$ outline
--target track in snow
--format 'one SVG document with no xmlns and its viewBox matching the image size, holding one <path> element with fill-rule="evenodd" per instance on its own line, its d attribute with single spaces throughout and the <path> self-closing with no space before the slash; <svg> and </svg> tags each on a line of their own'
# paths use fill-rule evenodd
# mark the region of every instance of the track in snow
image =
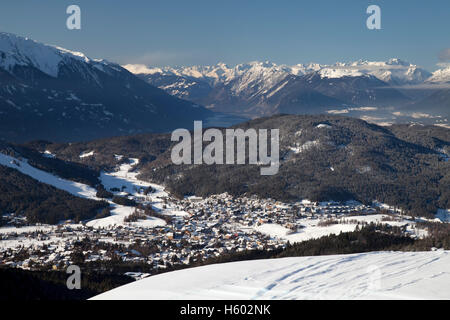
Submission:
<svg viewBox="0 0 450 320">
<path fill-rule="evenodd" d="M 348 255 L 285 258 L 281 259 L 261 260 L 219 264 L 171 272 L 151 277 L 117 288 L 93 298 L 94 299 L 187 299 L 191 300 L 214 299 L 362 299 L 450 299 L 450 251 L 436 251 L 432 252 L 378 252 Z"/>
</svg>

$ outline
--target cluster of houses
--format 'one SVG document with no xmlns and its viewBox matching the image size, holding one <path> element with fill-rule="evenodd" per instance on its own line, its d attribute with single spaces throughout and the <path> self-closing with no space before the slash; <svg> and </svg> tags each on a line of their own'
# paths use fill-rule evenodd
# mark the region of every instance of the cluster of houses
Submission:
<svg viewBox="0 0 450 320">
<path fill-rule="evenodd" d="M 236 224 L 248 227 L 257 226 L 268 223 L 281 225 L 295 231 L 301 227 L 301 219 L 316 219 L 338 217 L 345 215 L 356 215 L 373 214 L 377 212 L 376 208 L 364 205 L 355 201 L 349 201 L 345 203 L 333 202 L 313 202 L 305 200 L 294 203 L 285 203 L 269 199 L 260 199 L 255 196 L 249 197 L 240 197 L 236 198 L 226 193 L 218 195 L 213 195 L 205 199 L 193 197 L 176 202 L 176 209 L 188 212 L 190 216 L 197 220 L 206 221 L 210 221 L 222 224 Z"/>
<path fill-rule="evenodd" d="M 303 219 L 321 219 L 346 215 L 375 213 L 377 209 L 355 202 L 339 203 L 333 202 L 319 203 L 307 201 L 292 203 L 284 203 L 269 199 L 260 199 L 256 197 L 234 197 L 226 193 L 205 198 L 190 197 L 180 200 L 170 198 L 165 200 L 175 211 L 186 213 L 182 215 L 173 215 L 171 220 L 164 225 L 148 227 L 131 223 L 98 228 L 89 227 L 83 224 L 63 224 L 56 226 L 43 226 L 44 230 L 36 228 L 27 232 L 0 232 L 0 264 L 27 269 L 42 268 L 65 269 L 69 265 L 74 263 L 74 253 L 82 241 L 84 245 L 81 252 L 83 262 L 91 262 L 116 259 L 132 263 L 145 263 L 156 269 L 162 269 L 175 264 L 189 264 L 193 262 L 219 256 L 223 254 L 251 250 L 271 250 L 286 247 L 286 240 L 274 238 L 256 231 L 256 227 L 266 224 L 277 224 L 289 229 L 294 233 L 301 228 Z"/>
</svg>

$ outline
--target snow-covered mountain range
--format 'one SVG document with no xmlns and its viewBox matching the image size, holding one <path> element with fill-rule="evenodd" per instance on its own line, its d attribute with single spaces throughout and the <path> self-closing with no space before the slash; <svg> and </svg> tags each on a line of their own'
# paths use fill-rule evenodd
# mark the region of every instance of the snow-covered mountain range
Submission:
<svg viewBox="0 0 450 320">
<path fill-rule="evenodd" d="M 211 66 L 168 67 L 162 68 L 153 68 L 142 65 L 124 65 L 129 71 L 138 74 L 157 74 L 177 76 L 201 79 L 212 84 L 232 82 L 241 77 L 243 81 L 253 82 L 258 80 L 266 82 L 270 87 L 270 82 L 276 83 L 289 74 L 299 76 L 317 72 L 324 78 L 339 78 L 347 76 L 355 76 L 372 75 L 387 83 L 404 84 L 421 83 L 430 77 L 431 73 L 416 65 L 397 59 L 391 59 L 386 62 L 374 62 L 363 60 L 346 63 L 339 62 L 332 65 L 325 65 L 313 63 L 307 64 L 299 64 L 291 66 L 287 65 L 278 65 L 269 61 L 263 62 L 256 61 L 243 64 L 239 64 L 233 67 L 223 63 Z M 236 92 L 239 92 L 238 87 Z"/>
<path fill-rule="evenodd" d="M 450 68 L 445 68 L 432 74 L 416 65 L 397 59 L 382 62 L 360 61 L 330 65 L 311 64 L 279 65 L 269 62 L 254 62 L 232 66 L 221 63 L 211 66 L 152 68 L 141 65 L 121 65 L 100 59 L 91 59 L 82 53 L 44 44 L 8 33 L 0 33 L 0 139 L 12 141 L 24 141 L 34 139 L 45 139 L 54 141 L 83 140 L 144 132 L 167 132 L 179 127 L 191 128 L 194 120 L 210 120 L 220 118 L 227 123 L 240 121 L 244 118 L 253 118 L 283 113 L 296 114 L 313 114 L 339 111 L 358 110 L 362 108 L 388 108 L 390 113 L 404 114 L 405 109 L 397 110 L 398 107 L 409 108 L 418 115 L 433 109 L 442 122 L 450 111 L 450 92 L 447 85 L 450 80 Z M 422 85 L 435 86 L 440 89 L 426 90 L 406 90 L 402 87 Z M 228 117 L 242 117 L 223 120 L 223 115 L 213 112 L 226 113 Z M 378 115 L 370 114 L 382 122 L 390 122 Z"/>
<path fill-rule="evenodd" d="M 81 140 L 143 132 L 169 131 L 181 126 L 190 128 L 194 120 L 204 119 L 211 116 L 211 112 L 194 103 L 178 99 L 146 83 L 119 65 L 105 60 L 90 59 L 83 54 L 44 44 L 8 33 L 0 33 L 0 138 L 12 141 L 24 141 L 34 139 L 46 139 L 55 141 Z"/>
<path fill-rule="evenodd" d="M 253 62 L 231 66 L 221 63 L 211 66 L 200 66 L 153 68 L 142 65 L 123 65 L 131 72 L 136 74 L 147 82 L 164 90 L 172 95 L 204 105 L 213 110 L 241 114 L 251 117 L 255 117 L 279 113 L 314 113 L 323 112 L 333 107 L 364 106 L 398 106 L 410 104 L 412 100 L 424 98 L 429 92 L 402 90 L 402 86 L 415 86 L 430 82 L 444 81 L 449 72 L 444 70 L 437 71 L 433 74 L 418 66 L 398 59 L 382 62 L 361 60 L 347 63 L 339 62 L 332 65 L 311 64 L 281 65 L 270 62 Z"/>
</svg>

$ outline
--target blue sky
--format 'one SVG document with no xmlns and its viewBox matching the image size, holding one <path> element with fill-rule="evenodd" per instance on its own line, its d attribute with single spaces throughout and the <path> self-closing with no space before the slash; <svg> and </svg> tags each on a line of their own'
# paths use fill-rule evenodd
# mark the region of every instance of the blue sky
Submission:
<svg viewBox="0 0 450 320">
<path fill-rule="evenodd" d="M 394 0 L 338 0 L 291 1 L 209 0 L 166 0 L 162 1 L 144 0 L 125 1 L 115 0 L 42 0 L 36 1 L 2 0 L 0 6 L 0 30 L 30 37 L 36 40 L 83 52 L 93 58 L 102 58 L 121 63 L 142 63 L 155 66 L 174 65 L 212 64 L 220 61 L 231 64 L 260 60 L 288 64 L 316 62 L 329 63 L 362 59 L 381 60 L 397 57 L 434 70 L 440 54 L 450 47 L 450 1 L 446 0 Z M 66 7 L 71 4 L 80 5 L 82 16 L 82 29 L 74 31 L 66 29 Z M 367 30 L 366 25 L 366 8 L 371 4 L 380 5 L 382 12 L 382 30 Z"/>
</svg>

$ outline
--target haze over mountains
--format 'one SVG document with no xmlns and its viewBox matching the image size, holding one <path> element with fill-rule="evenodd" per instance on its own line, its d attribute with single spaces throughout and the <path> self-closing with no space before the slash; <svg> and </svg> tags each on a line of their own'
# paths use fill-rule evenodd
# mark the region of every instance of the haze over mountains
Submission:
<svg viewBox="0 0 450 320">
<path fill-rule="evenodd" d="M 362 60 L 348 63 L 339 62 L 333 65 L 307 64 L 298 64 L 293 66 L 279 65 L 269 62 L 252 62 L 231 67 L 222 63 L 212 66 L 205 66 L 153 68 L 140 65 L 125 65 L 126 68 L 151 84 L 158 87 L 175 96 L 201 104 L 212 110 L 246 115 L 251 118 L 281 113 L 291 113 L 298 114 L 331 112 L 344 109 L 341 113 L 358 110 L 354 108 L 369 107 L 388 110 L 383 112 L 383 116 L 392 116 L 392 112 L 401 112 L 410 116 L 421 105 L 427 105 L 427 99 L 435 93 L 441 94 L 447 90 L 450 79 L 450 67 L 432 73 L 416 65 L 397 59 L 391 59 L 386 62 L 375 62 Z M 442 118 L 448 117 L 450 108 L 450 98 L 446 95 L 431 109 L 436 113 L 431 116 L 445 123 Z M 379 112 L 372 115 L 379 118 Z"/>
</svg>

